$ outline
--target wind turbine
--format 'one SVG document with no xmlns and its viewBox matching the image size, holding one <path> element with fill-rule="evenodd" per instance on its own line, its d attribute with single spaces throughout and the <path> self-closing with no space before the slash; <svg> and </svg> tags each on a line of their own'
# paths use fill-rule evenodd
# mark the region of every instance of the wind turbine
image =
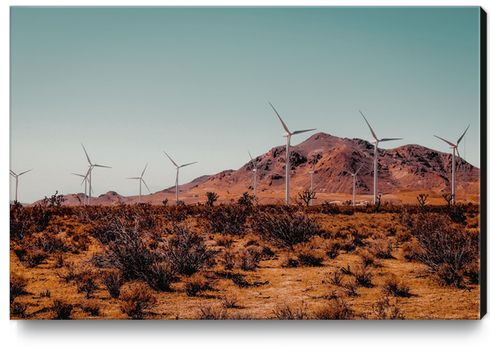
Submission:
<svg viewBox="0 0 490 347">
<path fill-rule="evenodd" d="M 94 167 L 110 168 L 112 167 L 96 164 L 92 164 L 88 155 L 82 143 L 82 146 L 86 155 L 87 159 L 89 163 L 89 169 L 87 174 L 89 178 L 89 196 L 88 205 L 91 205 L 91 194 L 92 190 L 91 181 L 92 181 L 91 177 L 92 171 Z"/>
<path fill-rule="evenodd" d="M 290 200 L 289 191 L 289 152 L 290 142 L 291 136 L 305 132 L 316 130 L 317 129 L 300 130 L 292 132 L 289 131 L 289 130 L 275 109 L 270 102 L 269 103 L 277 115 L 286 132 L 286 133 L 282 136 L 287 138 L 286 151 L 286 204 L 289 204 Z"/>
<path fill-rule="evenodd" d="M 10 175 L 14 177 L 16 181 L 15 199 L 15 201 L 19 201 L 17 200 L 18 186 L 18 177 L 34 169 L 30 169 L 30 170 L 25 171 L 18 174 L 17 174 L 11 170 L 10 171 Z"/>
<path fill-rule="evenodd" d="M 176 178 L 176 184 L 175 182 L 176 190 L 176 203 L 178 203 L 178 183 L 179 169 L 183 167 L 191 165 L 197 163 L 197 161 L 195 162 L 185 164 L 181 165 L 180 166 L 175 163 L 165 151 L 164 152 L 171 161 L 176 167 L 177 171 Z"/>
<path fill-rule="evenodd" d="M 374 139 L 371 143 L 375 144 L 374 157 L 374 176 L 373 203 L 376 204 L 377 194 L 378 190 L 377 173 L 377 156 L 378 144 L 381 142 L 397 140 L 401 140 L 403 138 L 386 138 L 378 139 L 376 135 L 365 117 L 360 110 L 359 111 L 366 122 L 374 138 Z"/>
<path fill-rule="evenodd" d="M 313 163 L 313 167 L 312 171 L 308 172 L 307 175 L 311 175 L 311 184 L 310 191 L 312 195 L 313 193 L 313 176 L 315 171 L 316 161 L 315 159 Z M 314 205 L 313 204 L 313 199 L 311 199 L 310 202 L 310 206 Z"/>
<path fill-rule="evenodd" d="M 91 169 L 89 167 L 89 169 L 85 175 L 75 173 L 71 173 L 74 175 L 79 176 L 84 178 L 81 184 L 85 183 L 84 198 L 84 205 L 86 204 L 87 196 L 87 186 L 88 176 Z"/>
<path fill-rule="evenodd" d="M 363 163 L 355 173 L 351 173 L 351 174 L 353 178 L 353 198 L 352 205 L 355 206 L 356 200 L 355 201 L 356 191 L 357 175 L 364 164 Z"/>
<path fill-rule="evenodd" d="M 434 135 L 434 136 L 447 143 L 448 143 L 453 152 L 452 155 L 452 204 L 455 204 L 456 184 L 456 180 L 455 159 L 455 151 L 457 152 L 458 156 L 458 158 L 460 158 L 459 149 L 458 151 L 458 146 L 460 142 L 466 133 L 470 125 L 468 125 L 468 126 L 463 134 L 458 140 L 456 144 L 454 144 L 438 136 Z"/>
<path fill-rule="evenodd" d="M 256 193 L 257 181 L 257 167 L 256 163 L 253 159 L 249 151 L 248 152 L 248 153 L 250 157 L 253 167 L 254 177 L 254 203 L 255 203 L 257 195 Z"/>
<path fill-rule="evenodd" d="M 140 180 L 139 185 L 139 203 L 141 203 L 141 183 L 143 182 L 147 188 L 150 193 L 152 193 L 151 192 L 148 187 L 146 183 L 143 178 L 143 176 L 147 167 L 148 164 L 147 163 L 140 177 L 132 177 L 127 179 L 136 179 Z"/>
</svg>

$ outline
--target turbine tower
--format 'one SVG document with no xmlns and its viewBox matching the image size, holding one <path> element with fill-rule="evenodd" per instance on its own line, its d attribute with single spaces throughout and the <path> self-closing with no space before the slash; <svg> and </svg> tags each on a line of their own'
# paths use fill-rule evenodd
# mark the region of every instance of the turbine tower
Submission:
<svg viewBox="0 0 490 347">
<path fill-rule="evenodd" d="M 305 132 L 316 130 L 316 128 L 314 129 L 302 130 L 291 132 L 289 130 L 275 109 L 269 101 L 269 103 L 277 115 L 282 125 L 286 132 L 286 133 L 282 136 L 287 138 L 286 149 L 286 204 L 289 204 L 290 200 L 289 191 L 289 154 L 290 142 L 291 136 Z"/>
<path fill-rule="evenodd" d="M 176 190 L 176 203 L 178 203 L 178 183 L 179 169 L 183 167 L 191 165 L 196 163 L 198 162 L 187 163 L 189 164 L 184 164 L 180 166 L 175 163 L 165 151 L 164 152 L 171 161 L 175 166 L 177 170 L 176 179 L 176 184 L 175 182 Z"/>
<path fill-rule="evenodd" d="M 403 138 L 386 138 L 378 139 L 376 135 L 365 117 L 360 110 L 359 111 L 366 122 L 374 138 L 374 139 L 371 143 L 375 144 L 374 155 L 374 178 L 373 199 L 373 203 L 376 204 L 377 195 L 378 191 L 377 172 L 377 156 L 378 144 L 381 142 L 397 140 L 401 140 Z"/>
<path fill-rule="evenodd" d="M 311 184 L 310 191 L 312 195 L 313 193 L 313 176 L 315 171 L 316 161 L 315 159 L 313 163 L 313 167 L 312 171 L 308 172 L 307 175 L 311 175 Z M 310 206 L 313 206 L 313 199 L 311 199 L 310 202 Z"/>
<path fill-rule="evenodd" d="M 15 201 L 17 202 L 18 184 L 18 177 L 34 169 L 30 169 L 30 170 L 25 171 L 18 174 L 17 174 L 11 170 L 10 171 L 10 175 L 14 177 L 16 181 L 15 197 Z"/>
<path fill-rule="evenodd" d="M 150 193 L 152 193 L 151 192 L 148 187 L 146 183 L 143 178 L 143 176 L 147 167 L 148 164 L 147 163 L 140 177 L 131 177 L 126 179 L 138 179 L 140 181 L 139 184 L 139 203 L 141 203 L 141 183 L 143 182 L 147 188 Z"/>
<path fill-rule="evenodd" d="M 357 175 L 362 167 L 364 166 L 362 164 L 355 173 L 351 173 L 351 174 L 353 178 L 353 198 L 352 205 L 355 206 L 356 202 L 355 198 L 356 194 L 356 187 L 357 179 Z"/>
<path fill-rule="evenodd" d="M 86 155 L 87 159 L 89 163 L 89 168 L 87 173 L 89 180 L 89 192 L 88 205 L 91 205 L 91 196 L 92 188 L 91 183 L 92 179 L 91 177 L 92 171 L 94 167 L 110 168 L 112 167 L 96 164 L 92 164 L 88 155 L 82 143 L 82 146 Z"/>
<path fill-rule="evenodd" d="M 452 202 L 453 206 L 455 204 L 456 188 L 456 179 L 455 158 L 455 151 L 457 152 L 458 156 L 458 158 L 460 158 L 459 149 L 458 151 L 458 146 L 460 142 L 463 138 L 467 131 L 470 125 L 468 125 L 468 126 L 461 137 L 458 140 L 456 144 L 454 144 L 438 136 L 434 135 L 436 137 L 445 142 L 449 145 L 452 150 Z"/>
</svg>

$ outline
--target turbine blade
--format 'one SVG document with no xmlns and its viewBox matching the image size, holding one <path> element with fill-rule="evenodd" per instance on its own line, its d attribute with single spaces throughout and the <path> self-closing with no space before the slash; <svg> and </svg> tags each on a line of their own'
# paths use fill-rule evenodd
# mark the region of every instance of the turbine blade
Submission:
<svg viewBox="0 0 490 347">
<path fill-rule="evenodd" d="M 390 141 L 397 140 L 402 140 L 402 138 L 383 138 L 378 141 L 380 142 Z"/>
<path fill-rule="evenodd" d="M 88 161 L 91 166 L 92 164 L 88 155 L 82 142 L 82 146 L 86 155 Z"/>
<path fill-rule="evenodd" d="M 458 139 L 457 144 L 458 146 L 460 142 L 466 133 L 470 125 L 469 124 L 462 136 Z"/>
<path fill-rule="evenodd" d="M 10 169 L 10 173 L 13 177 L 17 177 L 17 175 L 11 170 Z"/>
<path fill-rule="evenodd" d="M 290 135 L 294 135 L 299 134 L 305 132 L 307 132 L 312 131 L 317 129 L 315 128 L 316 129 L 312 129 L 304 130 L 295 131 L 292 133 L 290 133 Z"/>
<path fill-rule="evenodd" d="M 129 179 L 141 179 L 141 177 L 129 177 L 131 178 L 126 178 Z"/>
<path fill-rule="evenodd" d="M 457 147 L 456 146 L 456 150 L 458 157 L 458 159 L 461 159 L 459 151 Z"/>
<path fill-rule="evenodd" d="M 74 175 L 79 176 L 85 178 L 85 175 L 74 173 L 71 174 Z"/>
<path fill-rule="evenodd" d="M 434 136 L 447 143 L 451 146 L 456 147 L 458 146 L 456 145 L 455 145 L 452 143 L 438 136 L 434 135 Z"/>
<path fill-rule="evenodd" d="M 355 175 L 357 175 L 361 168 L 362 168 L 364 164 L 363 163 L 355 173 Z"/>
<path fill-rule="evenodd" d="M 197 162 L 198 161 L 194 162 L 182 165 L 178 168 L 180 168 L 191 165 L 197 163 Z"/>
<path fill-rule="evenodd" d="M 96 164 L 91 165 L 94 167 L 110 168 L 113 168 L 111 167 L 102 165 Z"/>
<path fill-rule="evenodd" d="M 141 175 L 142 178 L 144 174 L 147 167 L 148 163 L 147 163 Z"/>
<path fill-rule="evenodd" d="M 370 125 L 366 118 L 360 110 L 359 111 L 366 122 L 373 136 L 376 140 L 377 142 L 378 140 L 378 139 L 376 135 Z"/>
<path fill-rule="evenodd" d="M 247 151 L 249 155 L 254 168 L 255 170 L 256 168 L 256 163 L 253 159 L 249 151 Z"/>
<path fill-rule="evenodd" d="M 288 134 L 291 135 L 291 133 L 281 118 L 278 113 L 275 109 L 270 102 L 269 103 L 279 118 L 280 122 L 282 123 L 283 127 Z"/>
<path fill-rule="evenodd" d="M 141 178 L 142 181 L 145 185 L 150 193 L 152 192 L 150 190 L 143 178 Z"/>
<path fill-rule="evenodd" d="M 164 152 L 167 156 L 177 168 L 179 167 L 170 157 L 165 151 Z"/>
<path fill-rule="evenodd" d="M 24 174 L 28 172 L 34 170 L 32 169 L 25 171 L 17 175 L 19 176 Z"/>
</svg>

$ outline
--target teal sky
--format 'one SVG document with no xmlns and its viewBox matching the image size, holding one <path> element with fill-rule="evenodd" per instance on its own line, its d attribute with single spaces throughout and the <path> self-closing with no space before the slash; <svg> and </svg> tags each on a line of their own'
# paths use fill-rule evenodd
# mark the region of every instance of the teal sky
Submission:
<svg viewBox="0 0 490 347">
<path fill-rule="evenodd" d="M 123 195 L 137 195 L 137 182 L 125 178 L 139 175 L 148 162 L 145 179 L 153 192 L 172 186 L 175 180 L 175 169 L 163 152 L 164 149 L 179 165 L 198 160 L 198 164 L 181 169 L 180 182 L 185 183 L 199 176 L 239 168 L 249 160 L 247 149 L 256 157 L 285 142 L 282 126 L 267 102 L 272 103 L 291 130 L 314 128 L 338 137 L 373 139 L 358 110 L 362 111 L 379 137 L 402 137 L 403 141 L 389 142 L 381 148 L 391 148 L 407 144 L 417 144 L 449 153 L 448 146 L 433 134 L 455 142 L 470 123 L 470 128 L 460 147 L 460 154 L 473 165 L 480 166 L 479 54 L 479 7 L 319 8 L 183 8 L 161 7 L 100 8 L 12 7 L 10 15 L 10 168 L 16 172 L 35 169 L 19 178 L 19 201 L 33 202 L 57 191 L 62 194 L 83 192 L 79 179 L 69 173 L 85 173 L 87 162 L 80 143 L 84 144 L 93 162 L 114 167 L 93 170 L 94 196 L 113 190 Z M 313 133 L 305 133 L 292 138 L 293 146 L 307 139 Z"/>
</svg>

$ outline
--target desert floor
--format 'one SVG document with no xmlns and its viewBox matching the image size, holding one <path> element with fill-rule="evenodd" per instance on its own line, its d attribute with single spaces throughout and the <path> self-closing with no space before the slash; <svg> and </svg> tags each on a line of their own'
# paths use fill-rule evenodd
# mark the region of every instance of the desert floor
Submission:
<svg viewBox="0 0 490 347">
<path fill-rule="evenodd" d="M 480 301 L 480 287 L 478 283 L 478 254 L 470 256 L 467 264 L 442 264 L 443 270 L 435 270 L 419 259 L 422 236 L 406 226 L 413 220 L 423 223 L 428 216 L 441 219 L 443 225 L 426 227 L 452 231 L 459 230 L 472 240 L 473 252 L 477 252 L 480 226 L 478 205 L 460 206 L 459 215 L 465 220 L 450 220 L 444 207 L 424 211 L 422 207 L 401 208 L 383 207 L 376 212 L 373 207 L 338 207 L 289 208 L 282 206 L 243 207 L 236 204 L 210 207 L 158 207 L 122 204 L 114 207 L 24 207 L 11 208 L 10 272 L 11 276 L 11 319 L 342 319 L 479 319 Z M 307 235 L 301 242 L 288 244 L 271 234 L 267 227 L 284 233 L 307 229 Z M 165 270 L 153 271 L 151 276 L 144 272 L 157 263 L 163 265 L 173 264 L 173 278 L 166 283 Z M 193 265 L 176 271 L 175 259 Z M 169 252 L 179 253 L 176 259 L 168 257 Z M 119 293 L 108 290 L 120 286 Z"/>
</svg>

